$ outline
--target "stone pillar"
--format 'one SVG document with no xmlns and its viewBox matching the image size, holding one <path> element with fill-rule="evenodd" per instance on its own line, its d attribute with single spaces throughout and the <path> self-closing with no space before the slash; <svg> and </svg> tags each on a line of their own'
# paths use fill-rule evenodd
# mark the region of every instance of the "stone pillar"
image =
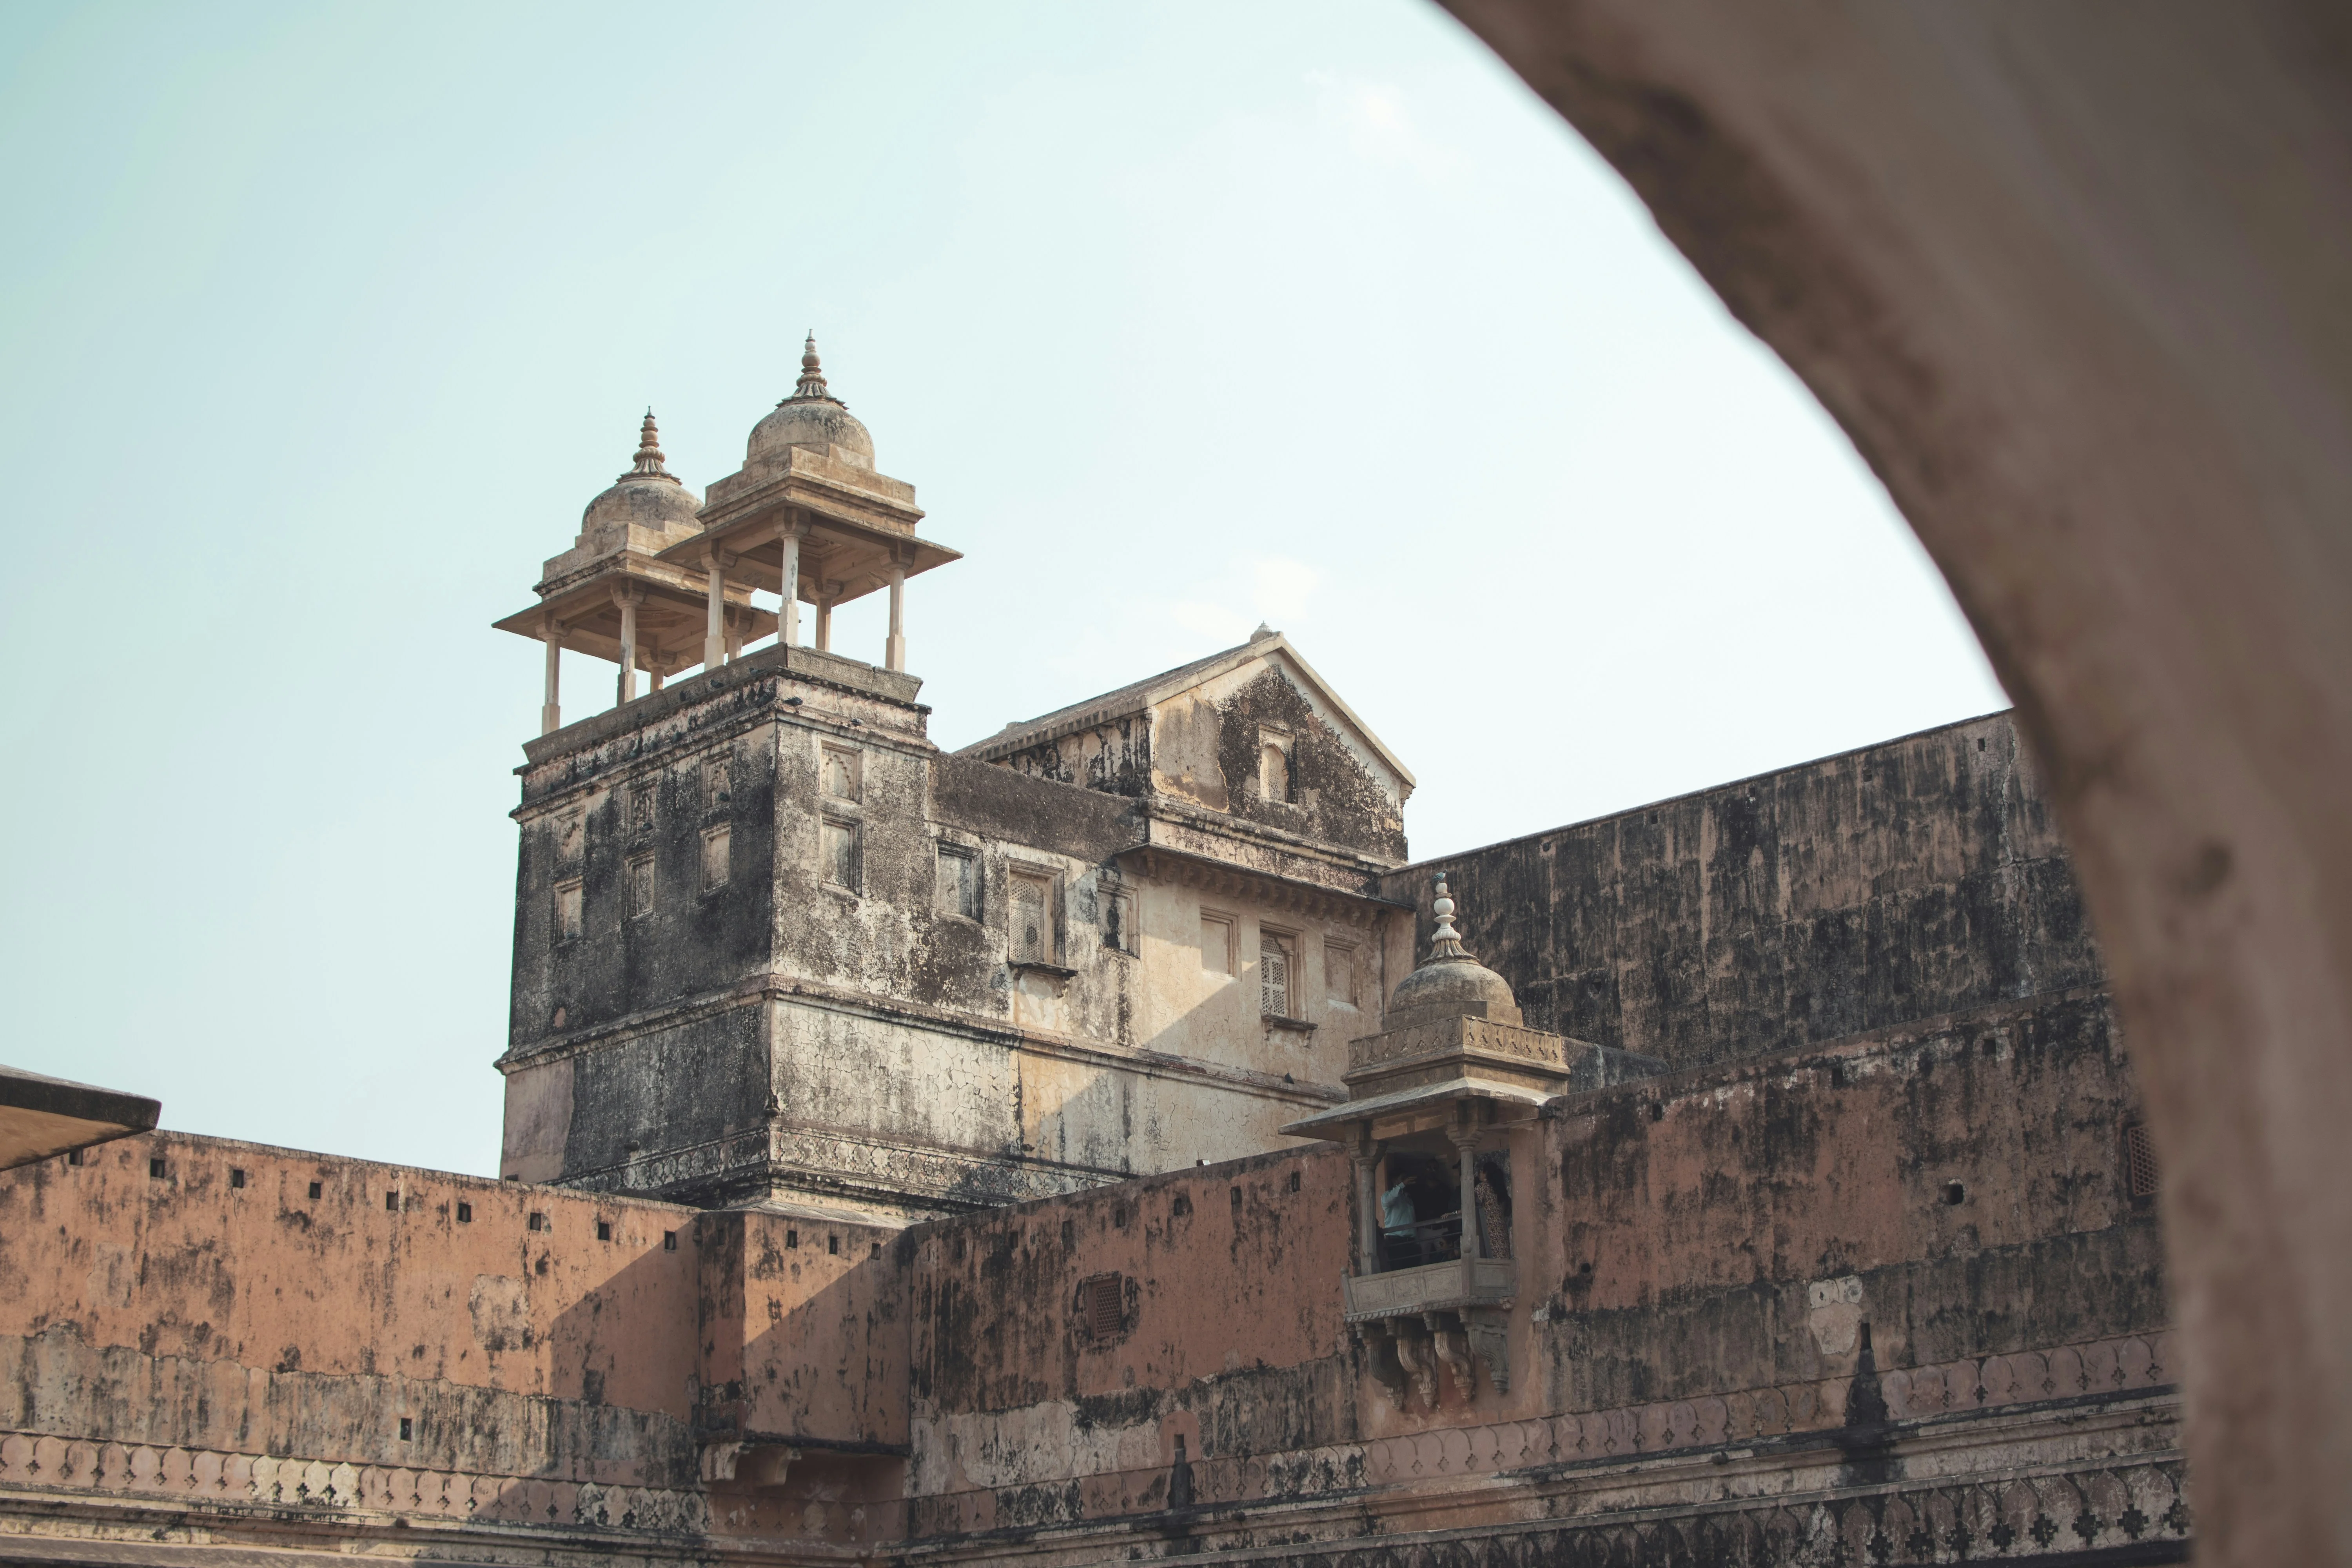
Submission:
<svg viewBox="0 0 2352 1568">
<path fill-rule="evenodd" d="M 648 671 L 648 693 L 657 693 L 663 689 L 665 678 L 661 647 L 657 642 L 649 641 L 646 649 L 646 661 Z"/>
<path fill-rule="evenodd" d="M 903 563 L 894 561 L 889 567 L 889 627 L 886 647 L 886 668 L 894 671 L 903 671 L 906 666 L 903 614 L 905 571 Z"/>
<path fill-rule="evenodd" d="M 797 646 L 799 635 L 799 587 L 801 535 L 796 528 L 786 528 L 779 534 L 782 550 L 781 574 L 781 603 L 779 610 L 778 641 L 784 646 Z"/>
<path fill-rule="evenodd" d="M 625 704 L 634 700 L 635 693 L 636 633 L 636 613 L 644 590 L 632 586 L 614 590 L 615 600 L 619 606 L 621 621 L 619 656 L 620 670 L 617 681 L 616 704 Z"/>
<path fill-rule="evenodd" d="M 1359 1138 L 1353 1155 L 1359 1198 L 1359 1243 L 1361 1255 L 1360 1274 L 1369 1275 L 1381 1271 L 1381 1235 L 1379 1213 L 1379 1194 L 1376 1178 L 1377 1151 L 1367 1131 Z"/>
<path fill-rule="evenodd" d="M 726 583 L 726 559 L 723 553 L 714 548 L 708 557 L 707 607 L 706 637 L 704 640 L 703 663 L 706 670 L 718 668 L 726 658 L 724 618 L 724 594 Z"/>
<path fill-rule="evenodd" d="M 1472 1101 L 1456 1101 L 1456 1125 L 1448 1131 L 1457 1145 L 1459 1160 L 1461 1238 L 1460 1254 L 1465 1265 L 1481 1255 L 1477 1231 L 1477 1215 L 1475 1191 L 1476 1145 L 1480 1130 Z"/>
<path fill-rule="evenodd" d="M 832 598 L 827 595 L 817 599 L 814 625 L 814 647 L 820 651 L 831 651 Z"/>
<path fill-rule="evenodd" d="M 561 625 L 551 614 L 544 617 L 543 634 L 546 651 L 541 735 L 552 732 L 561 726 L 559 693 L 560 682 Z"/>
<path fill-rule="evenodd" d="M 725 643 L 725 658 L 730 664 L 740 656 L 744 628 L 743 619 L 730 608 L 725 614 L 726 638 Z"/>
</svg>

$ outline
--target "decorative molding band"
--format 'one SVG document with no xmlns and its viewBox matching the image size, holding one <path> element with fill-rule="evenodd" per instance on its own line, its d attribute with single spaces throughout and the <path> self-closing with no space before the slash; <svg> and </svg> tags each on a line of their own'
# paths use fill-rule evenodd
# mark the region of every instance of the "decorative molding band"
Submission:
<svg viewBox="0 0 2352 1568">
<path fill-rule="evenodd" d="M 1113 859 L 1149 879 L 1201 889 L 1219 896 L 1251 899 L 1271 909 L 1366 930 L 1397 906 L 1369 893 L 1305 881 L 1272 871 L 1234 864 L 1203 852 L 1152 844 L 1118 850 Z"/>
<path fill-rule="evenodd" d="M 706 1499 L 696 1491 L 253 1456 L 217 1450 L 95 1442 L 20 1431 L 0 1436 L 0 1498 L 14 1490 L 105 1494 L 226 1508 L 296 1509 L 322 1515 L 415 1515 L 527 1525 L 618 1530 L 672 1535 L 703 1533 L 710 1524 Z"/>
</svg>

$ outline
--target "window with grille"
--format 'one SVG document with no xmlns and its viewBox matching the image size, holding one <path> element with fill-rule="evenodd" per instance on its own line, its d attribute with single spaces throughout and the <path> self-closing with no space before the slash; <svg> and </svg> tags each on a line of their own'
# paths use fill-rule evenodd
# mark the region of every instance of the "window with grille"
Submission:
<svg viewBox="0 0 2352 1568">
<path fill-rule="evenodd" d="M 647 778 L 631 785 L 629 796 L 629 820 L 631 837 L 639 837 L 651 833 L 655 825 L 657 791 L 655 779 Z"/>
<path fill-rule="evenodd" d="M 557 884 L 554 889 L 556 934 L 558 942 L 568 942 L 580 937 L 583 927 L 583 883 L 576 879 Z"/>
<path fill-rule="evenodd" d="M 1125 1325 L 1124 1279 L 1120 1273 L 1109 1273 L 1089 1277 L 1079 1283 L 1078 1317 L 1093 1338 L 1107 1338 L 1118 1335 Z"/>
<path fill-rule="evenodd" d="M 1051 913 L 1051 884 L 1044 878 L 1016 872 L 1011 879 L 1011 916 L 1009 936 L 1013 963 L 1053 963 L 1054 950 Z"/>
<path fill-rule="evenodd" d="M 2135 1199 L 2149 1199 L 2156 1195 L 2158 1184 L 2158 1169 L 2152 1143 L 2145 1124 L 2135 1121 L 2125 1126 L 2123 1136 L 2123 1160 L 2125 1182 L 2128 1194 Z"/>
<path fill-rule="evenodd" d="M 646 853 L 632 857 L 627 862 L 626 872 L 628 911 L 632 918 L 642 916 L 653 911 L 655 898 L 655 859 L 653 854 Z"/>
<path fill-rule="evenodd" d="M 826 883 L 854 892 L 859 889 L 860 834 L 857 823 L 839 818 L 827 818 L 823 823 L 821 831 L 822 877 Z"/>
<path fill-rule="evenodd" d="M 1292 1017 L 1291 988 L 1293 959 L 1290 939 L 1270 932 L 1263 932 L 1261 940 L 1260 971 L 1262 1015 L 1274 1017 Z"/>
</svg>

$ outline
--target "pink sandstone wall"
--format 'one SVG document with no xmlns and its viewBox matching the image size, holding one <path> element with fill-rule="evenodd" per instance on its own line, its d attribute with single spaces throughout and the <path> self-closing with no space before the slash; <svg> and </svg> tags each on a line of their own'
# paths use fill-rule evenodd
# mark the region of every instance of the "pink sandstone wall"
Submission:
<svg viewBox="0 0 2352 1568">
<path fill-rule="evenodd" d="M 701 1432 L 761 1433 L 885 1451 L 904 1443 L 904 1329 L 880 1233 L 839 1226 L 804 1231 L 792 1248 L 780 1216 L 725 1215 L 175 1134 L 153 1134 L 91 1149 L 79 1167 L 54 1159 L 0 1177 L 0 1432 L 241 1457 L 662 1489 L 697 1489 Z"/>
<path fill-rule="evenodd" d="M 919 1534 L 1027 1529 L 1165 1510 L 1181 1489 L 1195 1502 L 1244 1503 L 1543 1462 L 1580 1463 L 1970 1409 L 2112 1394 L 2168 1398 L 2170 1342 L 2153 1208 L 2124 1187 L 2120 1142 L 2137 1095 L 2102 996 L 2084 993 L 1579 1097 L 1510 1133 L 1520 1288 L 1508 1321 L 1509 1389 L 1497 1393 L 1481 1369 L 1471 1398 L 1443 1373 L 1437 1407 L 1381 1387 L 1342 1321 L 1339 1273 L 1352 1265 L 1349 1161 L 1328 1146 L 1173 1174 L 918 1229 L 912 1241 L 911 1530 Z M 1121 1326 L 1105 1337 L 1087 1320 L 1080 1281 L 1111 1270 L 1125 1277 Z M 2171 1418 L 2158 1412 L 2139 1438 L 2161 1451 Z"/>
</svg>

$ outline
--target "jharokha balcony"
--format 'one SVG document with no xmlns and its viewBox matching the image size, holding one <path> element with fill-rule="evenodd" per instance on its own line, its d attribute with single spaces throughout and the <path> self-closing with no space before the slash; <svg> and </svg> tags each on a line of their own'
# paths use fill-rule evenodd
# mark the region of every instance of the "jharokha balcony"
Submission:
<svg viewBox="0 0 2352 1568">
<path fill-rule="evenodd" d="M 1385 1013 L 1383 1031 L 1351 1042 L 1348 1101 L 1284 1131 L 1345 1143 L 1355 1159 L 1358 1196 L 1358 1270 L 1342 1280 L 1347 1320 L 1370 1353 L 1372 1371 L 1402 1407 L 1413 1391 L 1433 1409 L 1439 1404 L 1438 1371 L 1446 1370 L 1464 1404 L 1475 1399 L 1477 1367 L 1497 1393 L 1509 1387 L 1505 1327 L 1518 1288 L 1512 1242 L 1509 1130 L 1570 1086 L 1570 1052 L 1592 1049 L 1525 1026 L 1507 983 L 1463 951 L 1453 924 L 1454 904 L 1440 876 L 1432 906 L 1436 923 L 1430 957 L 1398 986 Z"/>
</svg>

